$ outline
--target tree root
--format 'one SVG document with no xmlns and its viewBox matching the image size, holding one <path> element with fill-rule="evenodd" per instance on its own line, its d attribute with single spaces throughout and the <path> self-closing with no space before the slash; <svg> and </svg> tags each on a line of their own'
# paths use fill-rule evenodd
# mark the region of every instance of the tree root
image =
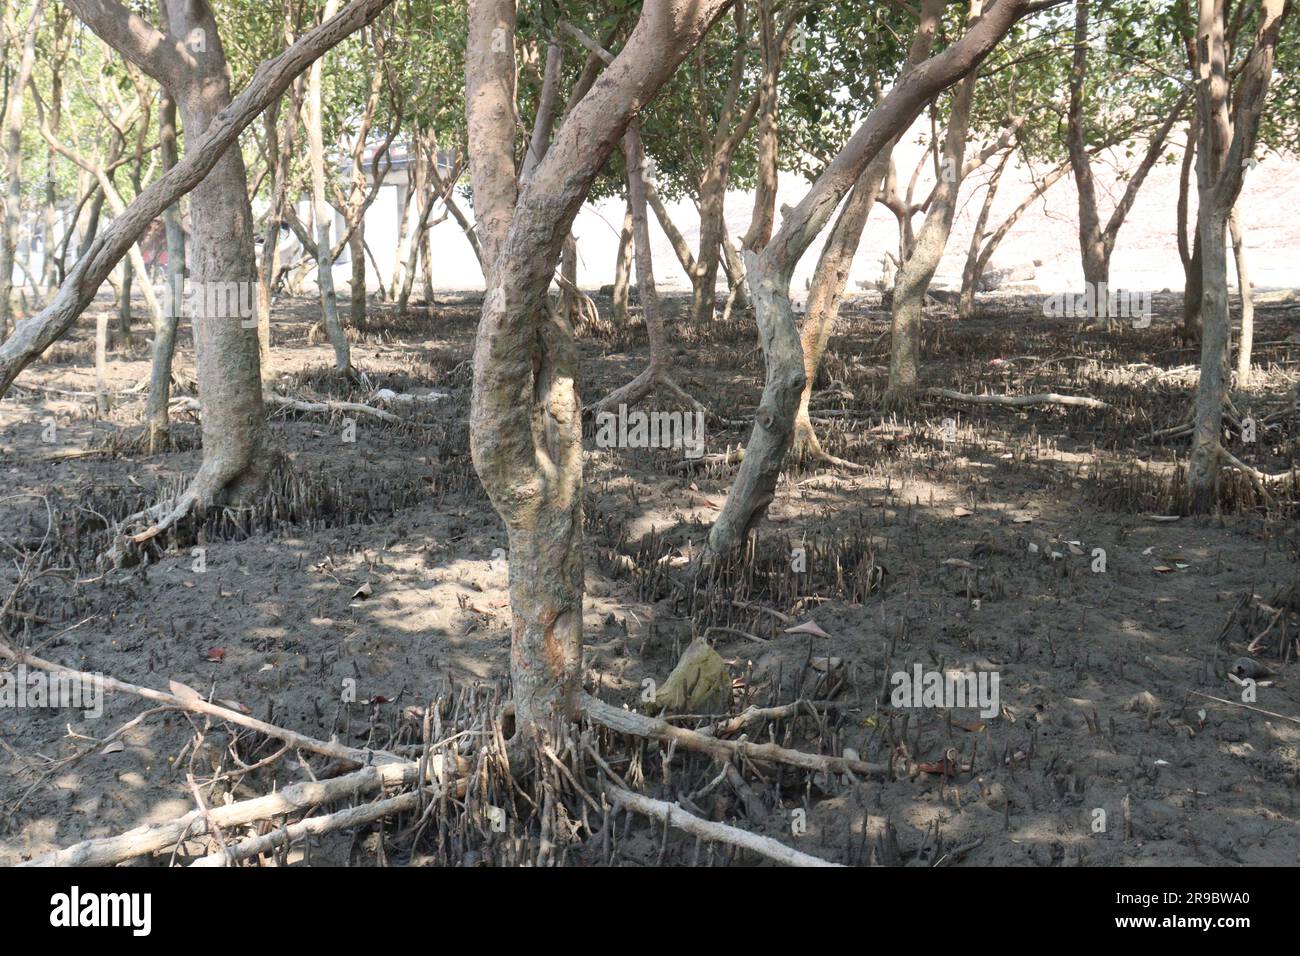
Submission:
<svg viewBox="0 0 1300 956">
<path fill-rule="evenodd" d="M 420 762 L 410 761 L 370 767 L 324 781 L 306 781 L 291 785 L 272 794 L 207 810 L 196 809 L 168 822 L 147 824 L 113 837 L 86 840 L 29 862 L 22 866 L 111 866 L 129 859 L 160 851 L 182 842 L 189 837 L 207 835 L 210 823 L 225 828 L 237 827 L 326 803 L 389 787 L 408 786 L 417 782 Z"/>
<path fill-rule="evenodd" d="M 788 456 L 791 461 L 815 461 L 839 469 L 858 472 L 865 471 L 867 466 L 838 457 L 827 452 L 821 444 L 810 420 L 796 418 L 794 429 L 795 433 Z"/>
<path fill-rule="evenodd" d="M 303 820 L 297 823 L 279 828 L 261 836 L 251 837 L 225 849 L 198 859 L 188 865 L 192 867 L 216 867 L 225 866 L 287 846 L 307 836 L 316 836 L 376 821 L 388 816 L 417 809 L 421 798 L 420 792 L 413 791 L 366 804 Z"/>
<path fill-rule="evenodd" d="M 733 741 L 671 725 L 667 721 L 618 708 L 590 696 L 583 698 L 583 711 L 592 721 L 617 732 L 668 742 L 674 742 L 682 748 L 707 754 L 719 760 L 728 761 L 739 755 L 752 760 L 782 764 L 822 773 L 857 775 L 865 777 L 884 777 L 886 770 L 885 766 L 842 757 L 833 757 L 786 749 L 774 744 L 755 744 L 745 740 Z"/>
<path fill-rule="evenodd" d="M 208 715 L 285 741 L 287 747 L 309 750 L 362 766 L 334 778 L 293 783 L 273 793 L 220 806 L 207 806 L 199 795 L 196 808 L 169 821 L 144 825 L 118 835 L 82 841 L 24 864 L 31 866 L 107 866 L 181 846 L 192 838 L 204 837 L 216 844 L 212 852 L 190 863 L 196 866 L 229 865 L 286 847 L 301 839 L 374 822 L 392 815 L 436 807 L 442 795 L 463 801 L 484 767 L 449 751 L 433 754 L 464 735 L 462 731 L 431 745 L 427 734 L 418 760 L 404 759 L 386 751 L 359 750 L 334 742 L 319 741 L 207 701 L 183 685 L 173 684 L 170 694 L 103 677 L 105 689 L 131 693 L 166 705 L 145 714 L 175 708 Z M 753 795 L 738 768 L 737 758 L 856 778 L 884 776 L 886 768 L 860 760 L 807 753 L 776 746 L 721 738 L 758 723 L 837 708 L 839 701 L 802 701 L 780 706 L 750 708 L 700 731 L 687 730 L 583 696 L 581 711 L 592 723 L 626 735 L 643 737 L 713 757 L 724 765 L 718 779 L 728 779 L 740 793 Z M 539 753 L 557 767 L 559 776 L 546 786 L 543 820 L 560 819 L 558 780 L 582 800 L 584 821 L 588 807 L 599 814 L 609 812 L 591 794 L 603 791 L 613 805 L 652 817 L 706 840 L 726 843 L 789 866 L 837 865 L 739 827 L 705 820 L 675 804 L 640 795 L 602 759 L 584 733 L 581 749 L 592 757 L 605 779 L 595 786 L 577 776 L 544 740 L 538 740 Z M 388 794 L 373 802 L 301 820 L 236 842 L 229 839 L 229 832 L 259 822 L 385 790 Z M 95 676 L 18 653 L 0 643 L 0 656 L 53 672 L 90 681 Z M 556 834 L 543 832 L 544 846 Z M 121 729 L 140 723 L 141 715 Z"/>
<path fill-rule="evenodd" d="M 593 414 L 610 410 L 622 405 L 634 405 L 658 388 L 662 388 L 670 394 L 689 405 L 693 411 L 699 412 L 711 423 L 716 423 L 722 420 L 706 406 L 684 390 L 663 370 L 652 363 L 631 381 L 615 390 L 591 405 L 590 409 Z"/>
<path fill-rule="evenodd" d="M 606 792 L 615 805 L 655 818 L 704 840 L 722 842 L 740 847 L 785 865 L 803 867 L 834 867 L 843 866 L 791 848 L 780 842 L 730 825 L 704 820 L 682 809 L 679 805 L 650 798 L 616 786 L 607 786 Z"/>
</svg>

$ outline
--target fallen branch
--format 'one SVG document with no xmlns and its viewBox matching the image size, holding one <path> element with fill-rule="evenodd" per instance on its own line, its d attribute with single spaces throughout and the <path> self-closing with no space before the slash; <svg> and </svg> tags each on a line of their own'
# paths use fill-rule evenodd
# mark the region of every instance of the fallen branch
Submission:
<svg viewBox="0 0 1300 956">
<path fill-rule="evenodd" d="M 1014 396 L 1008 395 L 971 395 L 944 388 L 931 387 L 926 389 L 924 393 L 954 401 L 982 405 L 1011 406 L 1015 407 L 1039 405 L 1063 405 L 1108 410 L 1112 408 L 1108 403 L 1091 397 L 1063 395 L 1055 393 L 1046 393 Z"/>
<path fill-rule="evenodd" d="M 219 867 L 257 856 L 291 844 L 307 836 L 323 834 L 372 822 L 394 814 L 417 809 L 421 795 L 414 791 L 324 815 L 306 819 L 294 824 L 274 830 L 262 836 L 252 837 L 226 849 L 200 858 L 190 863 L 190 867 Z"/>
<path fill-rule="evenodd" d="M 267 404 L 302 412 L 330 413 L 341 412 L 368 415 L 393 423 L 402 423 L 406 420 L 395 414 L 379 408 L 361 403 L 338 401 L 311 402 L 273 394 L 264 394 L 263 401 Z M 181 396 L 172 400 L 171 409 L 177 411 L 201 412 L 201 406 L 198 399 L 188 396 Z"/>
<path fill-rule="evenodd" d="M 387 787 L 407 786 L 416 782 L 419 763 L 412 761 L 370 767 L 325 781 L 306 781 L 291 785 L 275 793 L 209 810 L 195 809 L 171 821 L 143 825 L 120 835 L 83 841 L 21 865 L 26 866 L 109 866 L 170 847 L 192 836 L 201 836 L 208 832 L 209 821 L 217 826 L 232 828 Z"/>
<path fill-rule="evenodd" d="M 746 740 L 724 740 L 699 732 L 673 726 L 664 720 L 621 709 L 586 694 L 583 703 L 583 711 L 595 723 L 621 733 L 675 743 L 682 748 L 708 754 L 718 760 L 728 761 L 739 754 L 751 760 L 783 764 L 817 772 L 875 777 L 883 777 L 887 771 L 884 766 L 854 759 L 814 754 L 784 748 L 772 743 L 756 744 Z"/>
<path fill-rule="evenodd" d="M 0 657 L 38 669 L 75 678 L 84 685 L 98 686 L 107 691 L 125 692 L 162 704 L 214 717 L 289 743 L 297 749 L 307 750 L 326 756 L 363 765 L 404 763 L 400 757 L 385 751 L 354 748 L 334 741 L 322 741 L 285 728 L 275 726 L 233 709 L 209 702 L 188 688 L 193 695 L 169 693 L 133 684 L 103 675 L 80 671 L 17 651 L 0 639 Z"/>
<path fill-rule="evenodd" d="M 704 820 L 684 810 L 680 806 L 640 795 L 628 790 L 610 785 L 605 790 L 615 804 L 662 821 L 705 840 L 735 845 L 785 865 L 805 867 L 838 867 L 843 866 L 793 849 L 771 838 L 758 835 L 733 826 Z"/>
<path fill-rule="evenodd" d="M 1274 712 L 1240 702 L 1222 698 L 1192 690 L 1193 695 L 1222 704 L 1245 709 L 1278 719 L 1286 720 L 1293 723 L 1300 724 L 1300 717 L 1292 716 Z"/>
</svg>

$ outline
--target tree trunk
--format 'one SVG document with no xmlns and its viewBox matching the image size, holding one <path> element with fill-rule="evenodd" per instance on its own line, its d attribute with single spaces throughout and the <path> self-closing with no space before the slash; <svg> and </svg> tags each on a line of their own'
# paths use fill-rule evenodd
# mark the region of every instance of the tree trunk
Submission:
<svg viewBox="0 0 1300 956">
<path fill-rule="evenodd" d="M 134 272 L 130 258 L 123 260 L 122 267 L 122 275 L 117 316 L 117 332 L 122 343 L 129 342 L 131 327 L 131 298 Z"/>
<path fill-rule="evenodd" d="M 1200 0 L 1197 41 L 1199 82 L 1197 96 L 1201 130 L 1197 158 L 1202 276 L 1201 305 L 1201 367 L 1193 427 L 1192 445 L 1187 468 L 1188 504 L 1193 512 L 1206 513 L 1217 507 L 1222 417 L 1226 396 L 1230 338 L 1225 231 L 1240 192 L 1249 158 L 1253 156 L 1259 125 L 1272 74 L 1275 49 L 1285 10 L 1284 0 L 1263 0 L 1254 48 L 1240 71 L 1240 80 L 1235 95 L 1229 76 L 1222 0 Z"/>
<path fill-rule="evenodd" d="M 1187 475 L 1191 510 L 1199 513 L 1210 512 L 1217 504 L 1219 457 L 1223 410 L 1227 393 L 1226 373 L 1230 337 L 1229 333 L 1226 248 L 1224 240 L 1225 223 L 1219 211 L 1208 209 L 1199 217 L 1201 225 L 1202 290 L 1201 295 L 1201 369 L 1195 409 L 1194 427 Z M 1208 189 L 1201 194 L 1208 199 Z"/>
<path fill-rule="evenodd" d="M 4 29 L 10 40 L 22 36 L 22 46 L 4 105 L 4 174 L 6 186 L 3 221 L 0 227 L 0 338 L 8 335 L 12 316 L 11 295 L 19 228 L 19 219 L 22 197 L 21 167 L 24 94 L 34 66 L 36 40 L 44 10 L 44 0 L 37 0 L 20 35 L 15 15 L 18 4 L 6 4 L 4 12 Z"/>
<path fill-rule="evenodd" d="M 350 321 L 354 328 L 364 328 L 366 321 L 366 281 L 364 227 L 364 214 L 353 226 L 349 240 L 349 251 L 351 268 L 350 289 Z"/>
<path fill-rule="evenodd" d="M 700 238 L 692 281 L 691 322 L 701 326 L 713 321 L 716 305 L 716 286 L 725 228 L 725 213 L 724 204 L 727 176 L 726 168 L 715 167 L 709 171 L 700 189 Z"/>
<path fill-rule="evenodd" d="M 793 453 L 797 458 L 814 457 L 825 460 L 830 458 L 821 447 L 810 417 L 810 403 L 817 373 L 836 322 L 848 277 L 869 215 L 882 191 L 884 178 L 892 165 L 892 155 L 898 141 L 896 136 L 869 162 L 853 187 L 823 247 L 810 285 L 801 340 L 804 362 L 805 380 L 794 424 Z M 939 7 L 928 7 L 923 10 L 904 65 L 904 71 L 925 60 L 930 54 L 939 24 Z M 878 80 L 877 93 L 881 92 Z"/>
<path fill-rule="evenodd" d="M 891 352 L 886 403 L 901 404 L 910 401 L 918 388 L 923 309 L 926 292 L 940 262 L 951 231 L 965 160 L 965 146 L 976 75 L 974 71 L 959 84 L 955 91 L 945 139 L 941 169 L 924 222 L 897 274 L 891 305 Z M 980 17 L 981 0 L 972 0 L 968 23 Z"/>
<path fill-rule="evenodd" d="M 757 179 L 750 225 L 742 241 L 742 248 L 758 253 L 765 247 L 771 236 L 775 220 L 778 179 L 779 125 L 779 77 L 782 59 L 781 41 L 777 34 L 772 0 L 760 0 L 760 44 L 762 63 L 759 81 L 759 97 L 757 127 Z"/>
<path fill-rule="evenodd" d="M 171 374 L 177 329 L 185 280 L 185 242 L 178 203 L 172 203 L 162 214 L 166 234 L 168 295 L 163 298 L 167 306 L 155 326 L 151 360 L 150 388 L 145 417 L 150 452 L 154 454 L 164 446 L 169 429 L 169 409 Z M 178 160 L 176 128 L 176 104 L 164 89 L 160 95 L 160 151 L 164 175 L 174 168 Z"/>
<path fill-rule="evenodd" d="M 782 463 L 793 436 L 793 423 L 805 381 L 802 351 L 788 296 L 789 281 L 795 265 L 869 163 L 891 141 L 908 128 L 935 94 L 973 71 L 1024 12 L 1030 0 L 999 0 L 957 41 L 922 66 L 899 77 L 890 92 L 823 172 L 801 202 L 784 216 L 780 227 L 760 256 L 749 255 L 748 276 L 767 367 L 767 377 L 743 460 L 723 509 L 710 531 L 704 562 L 739 545 L 764 514 L 774 495 Z M 941 16 L 945 0 L 923 0 L 922 19 Z"/>
<path fill-rule="evenodd" d="M 581 703 L 583 593 L 582 458 L 580 405 L 575 388 L 577 353 L 571 330 L 547 305 L 546 293 L 567 235 L 592 184 L 635 113 L 649 101 L 725 8 L 726 0 L 654 0 L 643 5 L 638 22 L 616 62 L 570 112 L 522 193 L 515 182 L 514 36 L 515 12 L 513 0 L 470 0 L 466 59 L 466 107 L 473 186 L 488 283 L 476 338 L 470 424 L 472 457 L 484 488 L 506 527 L 510 542 L 509 579 L 513 621 L 511 667 L 516 726 L 521 737 L 537 736 L 553 719 L 573 720 Z"/>
<path fill-rule="evenodd" d="M 848 277 L 866 222 L 879 194 L 888 157 L 886 150 L 891 150 L 896 143 L 891 141 L 869 165 L 852 189 L 823 247 L 810 286 L 801 338 L 805 379 L 795 420 L 792 454 L 796 457 L 825 457 L 811 421 L 809 407 L 817 372 L 834 328 Z"/>
<path fill-rule="evenodd" d="M 107 384 L 108 313 L 100 310 L 96 316 L 95 357 L 95 387 L 96 409 L 98 417 L 103 418 L 110 412 L 110 406 Z"/>
<path fill-rule="evenodd" d="M 404 267 L 412 244 L 409 240 L 410 235 L 411 211 L 416 202 L 416 192 L 408 177 L 407 195 L 405 201 L 400 204 L 399 209 L 398 232 L 395 248 L 393 273 L 387 288 L 388 301 L 396 301 L 403 283 Z M 418 207 L 415 216 L 418 218 Z"/>
<path fill-rule="evenodd" d="M 333 275 L 333 261 L 331 232 L 333 213 L 326 199 L 325 162 L 322 123 L 322 63 L 318 60 L 312 64 L 308 74 L 305 101 L 305 123 L 308 140 L 318 284 L 324 331 L 335 352 L 336 370 L 347 375 L 351 375 L 350 348 L 339 318 Z M 323 18 L 328 21 L 337 8 L 337 0 L 327 0 Z"/>
<path fill-rule="evenodd" d="M 1002 176 L 1013 154 L 1013 150 L 1008 150 L 995 169 L 987 185 L 982 205 L 973 230 L 963 271 L 962 284 L 957 313 L 959 320 L 969 319 L 973 316 L 974 296 L 976 288 L 983 273 L 980 254 L 984 240 L 987 236 L 986 229 Z"/>
<path fill-rule="evenodd" d="M 625 210 L 616 257 L 612 296 L 612 313 L 615 324 L 626 327 L 629 320 L 629 284 L 634 248 L 633 232 L 634 228 L 633 208 L 630 195 Z"/>
<path fill-rule="evenodd" d="M 1109 324 L 1107 287 L 1109 267 L 1110 249 L 1102 233 L 1095 186 L 1083 125 L 1084 93 L 1088 72 L 1089 14 L 1088 0 L 1076 0 L 1076 9 L 1067 138 L 1069 156 L 1078 192 L 1079 208 L 1079 238 L 1085 286 L 1093 291 L 1098 315 L 1091 317 Z"/>
<path fill-rule="evenodd" d="M 256 287 L 253 221 L 243 157 L 237 148 L 225 151 L 190 195 L 192 254 L 187 258 L 193 284 L 202 293 L 192 296 L 192 323 L 199 394 L 202 410 L 203 461 L 192 486 L 193 498 L 199 509 L 213 503 L 246 501 L 262 489 L 270 469 L 271 453 L 264 409 L 256 327 L 248 327 L 238 310 L 220 310 L 209 291 L 232 286 L 251 298 Z M 208 62 L 217 64 L 205 79 L 176 94 L 187 141 L 197 141 L 231 102 L 225 60 L 215 21 L 204 5 L 182 0 L 167 0 L 170 24 L 183 36 L 205 30 Z"/>
<path fill-rule="evenodd" d="M 1241 303 L 1241 328 L 1237 359 L 1237 384 L 1239 388 L 1247 388 L 1251 380 L 1251 362 L 1253 346 L 1254 320 L 1253 293 L 1250 282 L 1243 237 L 1239 224 L 1239 215 L 1235 206 L 1228 222 L 1234 253 L 1234 259 Z"/>
</svg>

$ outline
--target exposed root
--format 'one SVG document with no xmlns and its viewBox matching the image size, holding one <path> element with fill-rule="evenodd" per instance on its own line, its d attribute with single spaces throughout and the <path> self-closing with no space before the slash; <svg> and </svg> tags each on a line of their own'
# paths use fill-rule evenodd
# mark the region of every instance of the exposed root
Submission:
<svg viewBox="0 0 1300 956">
<path fill-rule="evenodd" d="M 707 407 L 684 390 L 661 368 L 653 363 L 630 382 L 618 388 L 590 406 L 592 412 L 597 413 L 616 408 L 620 405 L 634 405 L 647 396 L 657 388 L 662 388 L 672 395 L 690 406 L 693 411 L 701 413 L 710 422 L 716 423 L 721 419 Z"/>
<path fill-rule="evenodd" d="M 416 760 L 369 767 L 328 780 L 300 782 L 268 795 L 207 810 L 196 809 L 170 821 L 146 824 L 116 836 L 83 841 L 29 862 L 22 866 L 111 866 L 136 857 L 158 852 L 192 837 L 208 834 L 210 823 L 225 828 L 233 828 L 341 799 L 350 799 L 360 794 L 389 787 L 408 786 L 416 783 L 420 765 Z"/>
<path fill-rule="evenodd" d="M 737 756 L 743 756 L 751 760 L 782 764 L 822 773 L 857 775 L 867 777 L 883 777 L 887 771 L 884 766 L 853 759 L 820 755 L 787 749 L 774 744 L 755 744 L 745 740 L 731 741 L 671 725 L 667 721 L 618 708 L 587 695 L 583 703 L 584 712 L 594 722 L 622 733 L 668 742 L 674 742 L 682 748 L 708 754 L 716 759 L 727 761 Z"/>
<path fill-rule="evenodd" d="M 866 466 L 830 454 L 822 446 L 810 420 L 797 418 L 794 427 L 795 432 L 789 455 L 790 461 L 813 461 L 822 463 L 838 469 L 861 472 L 866 470 Z"/>
<path fill-rule="evenodd" d="M 684 810 L 678 805 L 650 798 L 619 787 L 611 786 L 606 788 L 606 792 L 616 805 L 650 816 L 707 841 L 717 841 L 735 845 L 785 865 L 805 867 L 837 867 L 842 866 L 791 848 L 771 838 L 758 835 L 739 828 L 702 819 Z"/>
<path fill-rule="evenodd" d="M 212 854 L 203 856 L 189 864 L 193 867 L 216 867 L 225 866 L 285 847 L 307 836 L 316 836 L 377 821 L 388 816 L 417 809 L 422 795 L 414 791 L 316 817 L 308 818 L 288 826 L 283 826 L 264 835 L 250 838 Z"/>
</svg>

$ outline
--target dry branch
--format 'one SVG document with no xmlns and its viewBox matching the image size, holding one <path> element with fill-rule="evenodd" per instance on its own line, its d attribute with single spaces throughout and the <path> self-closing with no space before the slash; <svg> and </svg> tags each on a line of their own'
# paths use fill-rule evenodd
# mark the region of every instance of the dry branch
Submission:
<svg viewBox="0 0 1300 956">
<path fill-rule="evenodd" d="M 158 703 L 209 716 L 250 729 L 290 744 L 297 749 L 307 750 L 337 759 L 365 765 L 372 764 L 384 765 L 404 762 L 399 757 L 385 751 L 358 749 L 333 741 L 322 741 L 285 728 L 275 726 L 235 710 L 207 701 L 189 688 L 183 689 L 191 693 L 174 694 L 136 685 L 107 676 L 80 671 L 15 650 L 0 639 L 0 659 L 6 659 L 45 671 L 72 677 L 83 683 L 89 682 L 91 686 L 100 686 L 103 690 L 130 693 Z"/>
<path fill-rule="evenodd" d="M 416 782 L 419 763 L 412 761 L 370 767 L 325 781 L 306 781 L 291 785 L 273 794 L 205 811 L 197 809 L 171 821 L 144 825 L 114 837 L 87 840 L 28 862 L 24 866 L 109 866 L 167 848 L 191 836 L 199 836 L 208 832 L 208 820 L 219 827 L 232 828 L 387 787 L 408 786 Z"/>
<path fill-rule="evenodd" d="M 200 858 L 189 864 L 193 867 L 219 867 L 260 855 L 290 844 L 309 835 L 319 835 L 372 822 L 393 814 L 417 809 L 420 798 L 419 792 L 408 792 L 397 796 L 307 819 L 260 836 L 249 838 L 227 849 Z"/>
<path fill-rule="evenodd" d="M 945 388 L 930 387 L 925 390 L 926 394 L 954 401 L 972 404 L 1005 406 L 1062 405 L 1108 410 L 1113 407 L 1103 401 L 1085 396 L 1075 396 L 1047 393 L 1011 396 L 1012 395 L 972 395 Z"/>
<path fill-rule="evenodd" d="M 725 824 L 707 821 L 685 811 L 680 806 L 640 795 L 618 787 L 610 786 L 606 791 L 615 804 L 660 820 L 705 840 L 728 843 L 761 855 L 772 860 L 789 866 L 812 867 L 836 867 L 843 866 L 791 848 L 771 838 L 754 834 L 742 829 Z"/>
<path fill-rule="evenodd" d="M 708 754 L 718 760 L 727 761 L 738 755 L 757 761 L 783 764 L 817 772 L 876 777 L 884 777 L 886 770 L 885 766 L 848 758 L 814 754 L 784 748 L 772 743 L 757 744 L 744 740 L 724 740 L 699 732 L 673 726 L 663 719 L 651 717 L 616 707 L 588 695 L 583 700 L 583 712 L 594 722 L 617 732 L 675 743 L 682 748 Z"/>
</svg>

